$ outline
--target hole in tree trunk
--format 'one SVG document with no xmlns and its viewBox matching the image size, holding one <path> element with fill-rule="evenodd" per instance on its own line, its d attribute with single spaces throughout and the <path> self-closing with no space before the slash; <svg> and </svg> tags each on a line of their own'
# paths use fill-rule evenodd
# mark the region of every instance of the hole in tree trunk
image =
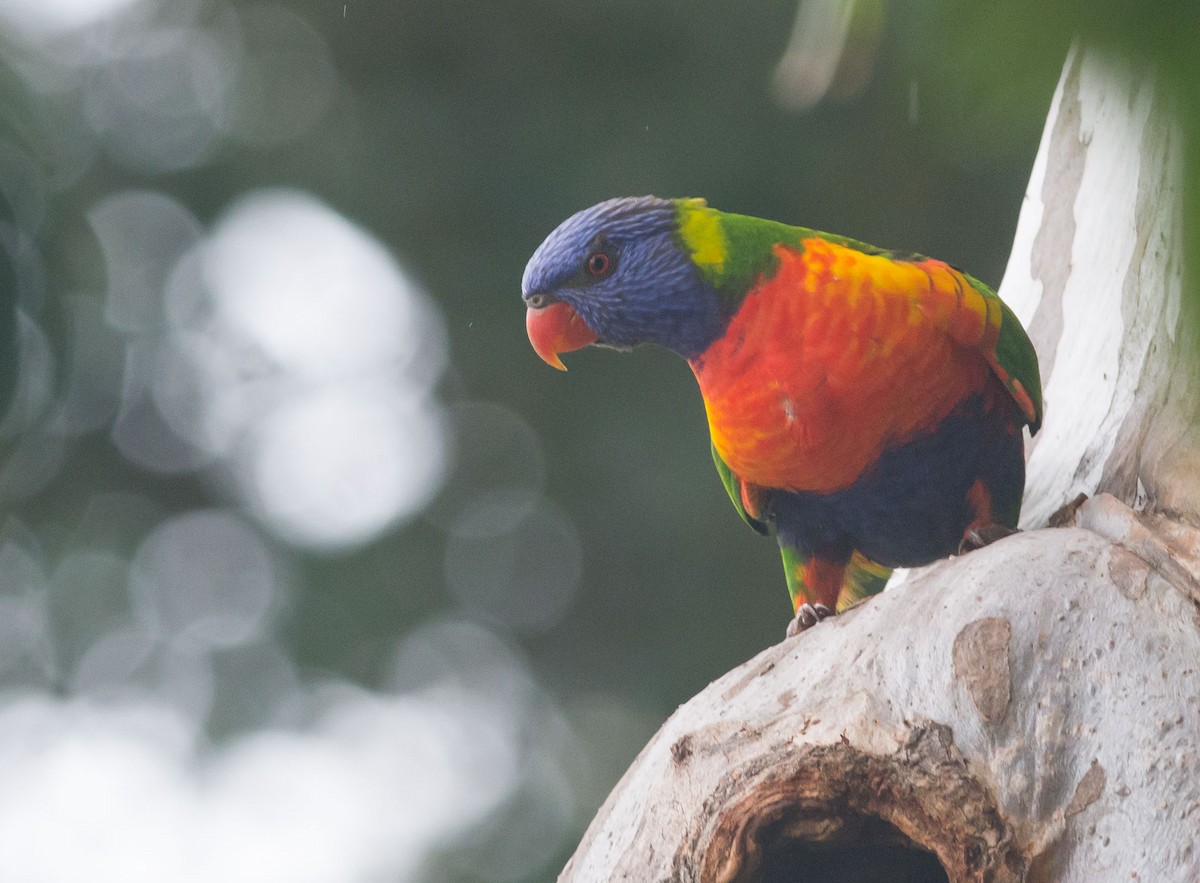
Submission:
<svg viewBox="0 0 1200 883">
<path fill-rule="evenodd" d="M 769 857 L 763 864 L 761 883 L 947 883 L 948 877 L 935 857 L 930 853 L 918 849 L 892 846 L 855 846 L 833 847 L 805 844 L 793 844 Z"/>
<path fill-rule="evenodd" d="M 783 832 L 762 832 L 766 835 L 761 842 L 762 864 L 754 879 L 761 883 L 949 883 L 946 872 L 933 854 L 916 846 L 894 827 L 875 817 L 859 817 L 832 840 L 820 842 L 790 838 Z"/>
<path fill-rule="evenodd" d="M 817 745 L 798 752 L 786 743 L 775 753 L 757 758 L 755 765 L 725 773 L 720 782 L 730 793 L 717 792 L 712 799 L 719 808 L 716 823 L 695 846 L 682 845 L 679 857 L 698 856 L 697 878 L 732 883 L 868 883 L 943 883 L 950 880 L 1024 880 L 1025 862 L 988 789 L 973 777 L 955 749 L 952 730 L 942 724 L 930 723 L 914 727 L 900 751 L 882 756 L 863 753 L 847 744 Z"/>
</svg>

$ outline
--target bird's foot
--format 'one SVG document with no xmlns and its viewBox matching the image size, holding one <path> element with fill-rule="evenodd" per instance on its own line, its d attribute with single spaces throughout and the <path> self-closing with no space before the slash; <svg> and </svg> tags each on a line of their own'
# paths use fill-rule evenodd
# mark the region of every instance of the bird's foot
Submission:
<svg viewBox="0 0 1200 883">
<path fill-rule="evenodd" d="M 811 604 L 805 603 L 798 608 L 794 619 L 789 622 L 786 632 L 786 637 L 793 637 L 814 626 L 821 621 L 834 615 L 834 611 L 822 604 Z"/>
<path fill-rule="evenodd" d="M 1019 533 L 1019 529 L 1007 527 L 1001 524 L 991 523 L 975 528 L 971 528 L 965 531 L 958 548 L 959 555 L 982 548 L 1006 537 Z"/>
</svg>

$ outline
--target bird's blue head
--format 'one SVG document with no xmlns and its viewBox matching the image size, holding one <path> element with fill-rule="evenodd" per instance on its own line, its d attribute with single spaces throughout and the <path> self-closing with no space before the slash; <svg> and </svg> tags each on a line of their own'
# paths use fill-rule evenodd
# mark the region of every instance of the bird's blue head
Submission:
<svg viewBox="0 0 1200 883">
<path fill-rule="evenodd" d="M 689 359 L 701 353 L 721 334 L 724 324 L 715 288 L 701 275 L 679 235 L 678 204 L 674 201 L 650 196 L 618 198 L 602 202 L 569 217 L 537 248 L 526 267 L 521 289 L 527 308 L 527 330 L 535 350 L 551 366 L 564 368 L 557 354 L 593 344 L 623 349 L 647 342 L 662 345 Z"/>
</svg>

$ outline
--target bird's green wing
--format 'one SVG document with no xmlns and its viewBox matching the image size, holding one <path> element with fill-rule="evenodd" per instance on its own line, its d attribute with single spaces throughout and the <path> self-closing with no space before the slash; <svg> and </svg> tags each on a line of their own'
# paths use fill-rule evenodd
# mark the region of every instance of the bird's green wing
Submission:
<svg viewBox="0 0 1200 883">
<path fill-rule="evenodd" d="M 767 535 L 769 529 L 765 523 L 752 515 L 747 510 L 743 498 L 743 483 L 733 472 L 722 458 L 713 443 L 711 447 L 713 459 L 718 473 L 729 496 L 739 514 L 754 530 L 763 535 Z"/>
<path fill-rule="evenodd" d="M 979 280 L 943 262 L 915 255 L 892 260 L 914 265 L 925 274 L 929 284 L 912 291 L 915 305 L 924 315 L 959 343 L 980 353 L 1016 403 L 1033 435 L 1039 430 L 1043 417 L 1043 401 L 1037 357 L 1033 345 L 1017 317 L 991 288 Z"/>
<path fill-rule="evenodd" d="M 994 346 L 994 353 L 988 359 L 993 370 L 1021 406 L 1023 393 L 1027 395 L 1032 414 L 1027 413 L 1031 435 L 1036 434 L 1043 420 L 1043 402 L 1039 368 L 1036 353 L 1029 338 L 1017 317 L 999 297 L 983 284 L 968 276 L 969 280 L 998 303 L 1002 312 L 999 333 Z"/>
<path fill-rule="evenodd" d="M 903 260 L 921 269 L 928 279 L 928 286 L 915 293 L 917 306 L 926 316 L 962 345 L 973 348 L 982 355 L 1017 405 L 1033 435 L 1039 430 L 1043 416 L 1042 391 L 1036 353 L 1021 323 L 1010 309 L 991 288 L 979 280 L 943 262 L 914 255 Z"/>
</svg>

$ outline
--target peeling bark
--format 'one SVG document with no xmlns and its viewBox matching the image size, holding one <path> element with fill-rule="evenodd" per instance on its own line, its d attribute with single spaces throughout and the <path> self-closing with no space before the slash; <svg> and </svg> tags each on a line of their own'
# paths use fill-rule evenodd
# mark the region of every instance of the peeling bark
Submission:
<svg viewBox="0 0 1200 883">
<path fill-rule="evenodd" d="M 991 724 L 1003 719 L 1010 700 L 1010 681 L 1009 648 L 1011 636 L 1011 626 L 1005 617 L 994 617 L 974 621 L 966 625 L 955 638 L 952 657 L 955 677 L 965 686 L 982 718 Z"/>
<path fill-rule="evenodd" d="M 566 881 L 950 880 L 955 881 L 1195 881 L 1200 877 L 1200 380 L 1195 376 L 1197 322 L 1186 322 L 1180 222 L 1181 142 L 1152 75 L 1117 65 L 1095 51 L 1077 51 L 1068 58 L 1034 168 L 1002 294 L 1030 327 L 1044 370 L 1048 417 L 1030 455 L 1025 524 L 1038 528 L 1055 512 L 1054 528 L 1033 529 L 914 573 L 901 585 L 758 655 L 709 686 L 668 720 L 609 796 L 560 879 Z"/>
</svg>

